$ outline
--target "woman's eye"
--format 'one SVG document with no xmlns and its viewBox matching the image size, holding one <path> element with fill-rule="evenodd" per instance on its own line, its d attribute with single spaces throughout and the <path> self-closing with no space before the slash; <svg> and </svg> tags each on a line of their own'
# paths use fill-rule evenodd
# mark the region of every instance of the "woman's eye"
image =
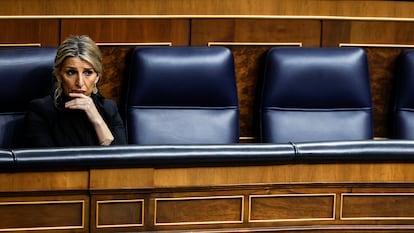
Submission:
<svg viewBox="0 0 414 233">
<path fill-rule="evenodd" d="M 66 74 L 71 76 L 75 74 L 77 72 L 73 70 L 68 70 L 67 69 Z"/>
<path fill-rule="evenodd" d="M 91 71 L 86 71 L 84 72 L 85 76 L 90 76 L 95 72 Z"/>
</svg>

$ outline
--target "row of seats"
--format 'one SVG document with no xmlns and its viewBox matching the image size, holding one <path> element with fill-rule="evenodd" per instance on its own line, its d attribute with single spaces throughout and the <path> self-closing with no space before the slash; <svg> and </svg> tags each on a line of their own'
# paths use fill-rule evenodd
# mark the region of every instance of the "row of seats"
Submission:
<svg viewBox="0 0 414 233">
<path fill-rule="evenodd" d="M 239 114 L 238 97 L 233 56 L 230 50 L 224 47 L 183 47 L 142 47 L 134 49 L 127 62 L 126 87 L 120 108 L 121 114 L 124 118 L 129 144 L 228 144 L 237 143 L 239 139 Z M 345 140 L 364 140 L 373 138 L 373 115 L 367 58 L 363 48 L 312 48 L 276 47 L 268 51 L 260 93 L 260 142 L 272 143 Z M 19 148 L 24 113 L 28 102 L 32 99 L 44 96 L 50 93 L 53 81 L 52 70 L 56 48 L 47 47 L 0 49 L 0 148 Z M 410 120 L 414 115 L 414 96 L 410 90 L 414 85 L 414 50 L 406 50 L 399 59 L 397 93 L 394 106 L 395 139 L 414 139 L 414 122 Z"/>
<path fill-rule="evenodd" d="M 131 67 L 127 77 L 129 82 L 125 107 L 126 123 L 130 144 L 226 144 L 238 142 L 239 134 L 237 89 L 232 53 L 225 47 L 149 47 L 135 49 L 129 62 Z M 260 97 L 259 138 L 262 143 L 275 143 L 340 140 L 365 140 L 373 138 L 373 110 L 367 56 L 362 48 L 317 48 L 277 47 L 268 51 L 263 78 L 261 82 Z M 398 84 L 397 96 L 394 107 L 395 119 L 395 139 L 414 139 L 414 113 L 409 109 L 414 109 L 414 96 L 410 90 L 414 85 L 414 50 L 402 53 L 399 63 Z"/>
</svg>

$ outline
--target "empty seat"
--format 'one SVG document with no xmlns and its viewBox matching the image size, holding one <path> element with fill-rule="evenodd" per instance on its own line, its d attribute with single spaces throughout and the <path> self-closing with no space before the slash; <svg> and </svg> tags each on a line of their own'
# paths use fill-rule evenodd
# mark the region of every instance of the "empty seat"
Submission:
<svg viewBox="0 0 414 233">
<path fill-rule="evenodd" d="M 266 60 L 263 84 L 260 102 L 260 141 L 278 143 L 338 140 L 357 140 L 372 139 L 373 135 L 372 118 L 372 108 L 368 66 L 365 52 L 359 48 L 320 48 L 280 47 L 269 50 Z"/>
<path fill-rule="evenodd" d="M 392 137 L 396 139 L 414 139 L 414 50 L 410 49 L 402 52 L 397 60 L 397 64 L 395 94 L 394 102 L 393 107 L 393 133 Z"/>
<path fill-rule="evenodd" d="M 30 47 L 26 48 L 6 48 L 0 50 L 0 148 L 13 148 L 21 146 L 21 132 L 23 129 L 24 115 L 26 111 L 27 104 L 33 99 L 41 97 L 50 93 L 53 80 L 53 76 L 52 72 L 56 49 L 51 47 Z"/>
<path fill-rule="evenodd" d="M 222 47 L 184 47 L 141 47 L 134 50 L 130 58 L 125 107 L 125 123 L 128 134 L 128 140 L 130 144 L 224 144 L 237 143 L 239 139 L 239 113 L 233 56 L 229 49 Z"/>
</svg>

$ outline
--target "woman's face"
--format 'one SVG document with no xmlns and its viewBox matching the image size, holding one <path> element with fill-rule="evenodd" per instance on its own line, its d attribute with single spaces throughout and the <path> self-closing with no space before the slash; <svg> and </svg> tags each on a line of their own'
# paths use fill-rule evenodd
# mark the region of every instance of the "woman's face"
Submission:
<svg viewBox="0 0 414 233">
<path fill-rule="evenodd" d="M 77 57 L 66 58 L 63 63 L 58 74 L 58 79 L 62 82 L 63 91 L 68 97 L 71 92 L 81 93 L 85 95 L 90 96 L 92 92 L 94 87 L 100 78 L 94 69 L 91 64 Z"/>
</svg>

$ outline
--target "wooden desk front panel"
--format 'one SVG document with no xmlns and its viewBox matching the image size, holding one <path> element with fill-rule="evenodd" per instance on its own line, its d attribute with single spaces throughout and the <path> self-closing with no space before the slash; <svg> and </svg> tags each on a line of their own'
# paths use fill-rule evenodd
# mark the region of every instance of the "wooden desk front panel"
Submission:
<svg viewBox="0 0 414 233">
<path fill-rule="evenodd" d="M 283 229 L 287 231 L 300 228 L 317 230 L 335 228 L 339 232 L 347 232 L 365 229 L 371 232 L 393 232 L 397 230 L 407 232 L 414 229 L 413 220 L 413 213 L 410 207 L 414 199 L 414 190 L 411 184 L 395 184 L 390 188 L 390 184 L 309 184 L 290 184 L 256 185 L 245 186 L 233 185 L 225 187 L 196 187 L 161 189 L 152 190 L 148 193 L 143 193 L 139 190 L 114 190 L 100 191 L 92 196 L 95 203 L 99 203 L 100 208 L 92 211 L 92 223 L 96 218 L 99 224 L 91 224 L 91 232 L 105 232 L 176 231 L 231 232 L 236 232 L 242 229 L 259 231 L 265 229 Z M 111 202 L 112 201 L 123 203 L 104 210 L 101 202 Z M 365 193 L 353 193 L 352 189 L 363 186 L 370 186 Z M 101 223 L 112 220 L 111 225 Z"/>
<path fill-rule="evenodd" d="M 194 230 L 207 229 L 227 232 L 239 229 L 293 229 L 300 227 L 317 230 L 334 227 L 340 232 L 349 232 L 363 227 L 372 231 L 391 232 L 397 229 L 406 232 L 413 229 L 414 213 L 410 207 L 414 202 L 414 168 L 412 163 L 333 163 L 331 164 L 283 164 L 252 166 L 236 166 L 164 168 L 127 168 L 93 169 L 88 171 L 48 172 L 30 172 L 0 173 L 2 187 L 0 194 L 0 231 L 23 232 L 29 230 L 35 230 L 41 232 L 118 232 L 172 230 Z"/>
<path fill-rule="evenodd" d="M 92 194 L 92 232 L 111 232 L 169 230 L 194 230 L 207 229 L 226 232 L 247 228 L 256 230 L 268 227 L 276 229 L 283 227 L 287 229 L 301 227 L 317 230 L 316 225 L 326 230 L 329 226 L 334 227 L 340 232 L 350 232 L 361 227 L 372 231 L 392 232 L 397 229 L 406 232 L 414 229 L 413 214 L 410 203 L 414 202 L 414 170 L 411 163 L 370 163 L 362 164 L 354 163 L 352 164 L 298 164 L 228 167 L 170 168 L 160 168 L 152 171 L 144 169 L 97 169 L 91 171 L 91 179 L 108 182 L 92 182 L 94 188 Z M 110 220 L 106 217 L 116 213 L 120 214 L 112 218 L 112 226 L 107 224 L 103 227 L 101 223 Z M 131 174 L 131 179 L 124 179 L 126 172 Z M 105 204 L 108 208 L 96 208 Z M 132 177 L 139 177 L 136 181 Z M 125 213 L 134 213 L 126 216 Z"/>
<path fill-rule="evenodd" d="M 0 193 L 0 232 L 65 232 L 78 233 L 89 232 L 89 212 L 90 214 L 89 197 L 87 194 L 80 195 L 80 194 L 75 195 L 73 191 L 55 192 L 45 190 L 44 192 L 32 193 L 21 192 L 5 193 Z"/>
</svg>

